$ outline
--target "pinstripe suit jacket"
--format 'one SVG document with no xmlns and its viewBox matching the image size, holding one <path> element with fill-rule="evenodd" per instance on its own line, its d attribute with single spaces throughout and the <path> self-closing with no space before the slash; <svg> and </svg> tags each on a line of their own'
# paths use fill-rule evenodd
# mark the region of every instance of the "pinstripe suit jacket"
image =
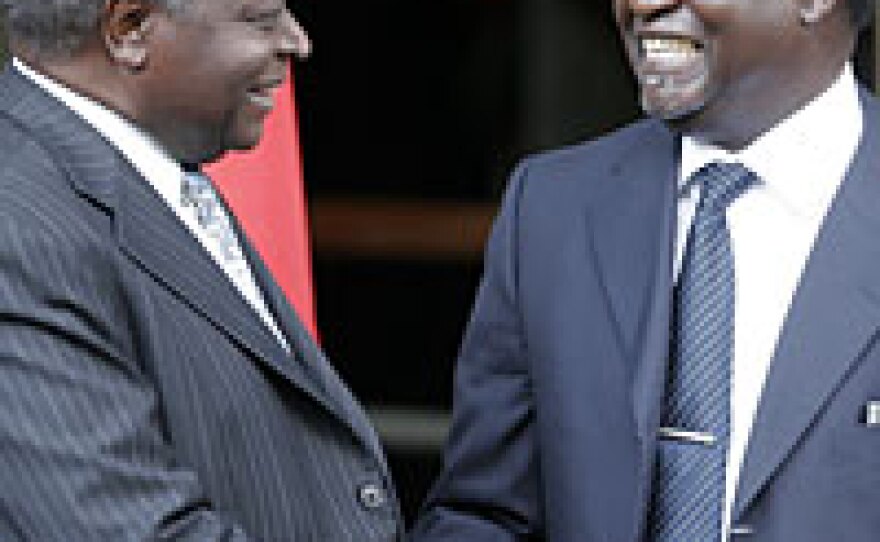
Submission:
<svg viewBox="0 0 880 542">
<path fill-rule="evenodd" d="M 0 74 L 0 541 L 95 541 L 152 540 L 389 541 L 398 538 L 399 512 L 386 463 L 369 422 L 304 329 L 257 257 L 248 249 L 252 265 L 272 309 L 295 352 L 288 356 L 214 263 L 149 186 L 112 147 L 70 111 L 11 68 Z"/>
</svg>

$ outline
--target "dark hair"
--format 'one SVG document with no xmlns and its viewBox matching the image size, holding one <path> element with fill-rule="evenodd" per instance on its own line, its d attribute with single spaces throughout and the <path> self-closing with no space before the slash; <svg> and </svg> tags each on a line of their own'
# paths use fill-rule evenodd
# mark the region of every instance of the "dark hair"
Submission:
<svg viewBox="0 0 880 542">
<path fill-rule="evenodd" d="M 21 44 L 38 56 L 68 56 L 79 50 L 97 29 L 106 0 L 0 0 L 0 6 L 5 13 L 7 33 L 11 42 Z M 150 0 L 156 6 L 174 12 L 181 10 L 190 0 Z"/>
<path fill-rule="evenodd" d="M 871 23 L 876 0 L 847 0 L 847 7 L 849 8 L 853 23 L 858 30 L 864 29 L 866 27 Z"/>
</svg>

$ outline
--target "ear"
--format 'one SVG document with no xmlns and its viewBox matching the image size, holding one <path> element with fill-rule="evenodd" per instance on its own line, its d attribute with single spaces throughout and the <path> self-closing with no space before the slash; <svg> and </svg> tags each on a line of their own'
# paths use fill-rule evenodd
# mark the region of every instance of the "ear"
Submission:
<svg viewBox="0 0 880 542">
<path fill-rule="evenodd" d="M 116 64 L 132 72 L 136 72 L 145 68 L 148 60 L 148 38 L 153 20 L 154 10 L 149 0 L 107 0 L 101 27 L 104 46 L 112 61 Z"/>
<path fill-rule="evenodd" d="M 807 25 L 812 25 L 820 21 L 830 15 L 841 4 L 848 0 L 799 0 L 799 11 L 802 24 Z"/>
</svg>

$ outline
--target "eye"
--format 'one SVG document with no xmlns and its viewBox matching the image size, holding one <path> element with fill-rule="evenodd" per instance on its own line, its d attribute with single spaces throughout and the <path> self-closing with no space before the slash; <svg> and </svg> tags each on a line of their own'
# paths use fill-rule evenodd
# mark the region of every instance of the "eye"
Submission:
<svg viewBox="0 0 880 542">
<path fill-rule="evenodd" d="M 266 32 L 273 32 L 277 30 L 282 11 L 283 10 L 271 10 L 273 11 L 255 12 L 244 14 L 243 20 L 259 30 Z"/>
</svg>

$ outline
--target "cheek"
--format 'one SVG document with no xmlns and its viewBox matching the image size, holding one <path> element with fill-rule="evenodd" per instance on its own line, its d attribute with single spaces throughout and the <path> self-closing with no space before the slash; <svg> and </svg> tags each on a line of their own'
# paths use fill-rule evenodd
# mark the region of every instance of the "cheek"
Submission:
<svg viewBox="0 0 880 542">
<path fill-rule="evenodd" d="M 271 65 L 273 57 L 268 47 L 262 47 L 257 44 L 243 44 L 238 47 L 225 47 L 222 53 L 215 55 L 214 68 L 217 85 L 231 91 L 239 90 L 243 91 L 262 79 Z"/>
</svg>

